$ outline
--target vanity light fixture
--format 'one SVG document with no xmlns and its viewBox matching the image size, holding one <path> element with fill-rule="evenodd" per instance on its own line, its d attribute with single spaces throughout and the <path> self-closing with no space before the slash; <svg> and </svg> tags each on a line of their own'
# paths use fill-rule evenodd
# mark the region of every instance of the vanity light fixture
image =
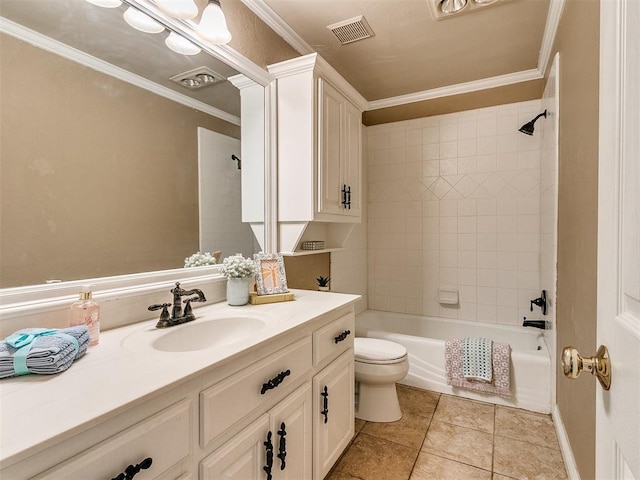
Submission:
<svg viewBox="0 0 640 480">
<path fill-rule="evenodd" d="M 88 2 L 94 5 L 105 8 L 115 8 L 120 7 L 122 3 L 121 0 L 85 0 Z"/>
<path fill-rule="evenodd" d="M 190 19 L 196 17 L 198 14 L 198 8 L 194 0 L 157 0 L 157 5 L 159 9 L 168 15 L 180 19 Z"/>
<path fill-rule="evenodd" d="M 232 39 L 231 34 L 227 26 L 225 17 L 220 4 L 220 0 L 210 0 L 204 10 L 200 22 L 197 27 L 196 30 L 199 36 L 215 44 L 226 44 Z"/>
<path fill-rule="evenodd" d="M 124 12 L 123 16 L 125 20 L 129 25 L 138 30 L 147 33 L 160 33 L 166 29 L 159 23 L 146 14 L 131 6 Z"/>
<path fill-rule="evenodd" d="M 201 52 L 200 48 L 185 38 L 178 34 L 174 32 L 170 32 L 165 41 L 168 48 L 177 53 L 185 55 L 195 55 Z"/>
<path fill-rule="evenodd" d="M 452 14 L 460 12 L 467 4 L 467 0 L 442 0 L 439 2 L 438 9 L 444 14 Z"/>
</svg>

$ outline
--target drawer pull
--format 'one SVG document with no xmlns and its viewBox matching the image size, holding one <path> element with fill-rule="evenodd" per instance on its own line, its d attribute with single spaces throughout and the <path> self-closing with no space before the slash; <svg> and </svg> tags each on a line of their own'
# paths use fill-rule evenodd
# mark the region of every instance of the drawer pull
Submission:
<svg viewBox="0 0 640 480">
<path fill-rule="evenodd" d="M 281 461 L 281 465 L 280 469 L 283 470 L 286 468 L 286 464 L 285 460 L 286 456 L 286 441 L 285 437 L 286 435 L 285 424 L 286 423 L 282 422 L 279 431 L 277 432 L 280 437 L 279 444 L 279 452 L 277 456 Z"/>
<path fill-rule="evenodd" d="M 324 417 L 324 423 L 326 424 L 328 421 L 328 395 L 329 397 L 327 386 L 324 386 L 324 389 L 321 395 L 323 398 L 323 409 L 321 413 Z"/>
<path fill-rule="evenodd" d="M 272 480 L 272 472 L 271 474 L 273 463 L 273 445 L 271 441 L 272 436 L 272 432 L 270 430 L 267 435 L 267 440 L 263 444 L 266 449 L 266 464 L 263 468 L 267 475 L 267 480 Z"/>
<path fill-rule="evenodd" d="M 336 345 L 337 344 L 340 342 L 344 341 L 351 333 L 351 331 L 350 330 L 346 330 L 339 334 L 338 336 L 334 337 L 334 341 Z"/>
<path fill-rule="evenodd" d="M 267 391 L 275 388 L 281 384 L 285 378 L 291 374 L 291 372 L 288 368 L 287 370 L 280 373 L 275 377 L 262 385 L 261 392 L 260 392 L 263 396 Z"/>
<path fill-rule="evenodd" d="M 136 465 L 130 465 L 126 467 L 124 472 L 113 478 L 112 480 L 132 480 L 136 474 L 143 470 L 149 469 L 152 463 L 152 458 L 146 458 L 140 463 Z"/>
</svg>

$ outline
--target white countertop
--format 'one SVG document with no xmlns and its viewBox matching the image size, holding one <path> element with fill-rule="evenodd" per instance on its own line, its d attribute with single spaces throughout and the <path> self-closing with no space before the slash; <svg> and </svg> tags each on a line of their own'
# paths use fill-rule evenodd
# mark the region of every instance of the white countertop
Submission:
<svg viewBox="0 0 640 480">
<path fill-rule="evenodd" d="M 80 432 L 84 424 L 114 412 L 143 397 L 160 391 L 212 368 L 225 361 L 332 310 L 348 305 L 358 299 L 357 295 L 337 294 L 293 289 L 295 301 L 252 306 L 232 307 L 223 302 L 195 309 L 196 321 L 167 329 L 155 329 L 157 318 L 101 333 L 99 345 L 88 349 L 87 354 L 76 362 L 65 372 L 55 375 L 29 375 L 0 380 L 0 469 L 36 453 L 56 436 Z M 174 329 L 192 325 L 200 319 L 244 316 L 262 319 L 266 324 L 264 329 L 234 344 L 219 346 L 212 349 L 187 352 L 162 352 L 150 348 L 152 341 Z M 142 341 L 148 334 L 149 342 Z"/>
</svg>

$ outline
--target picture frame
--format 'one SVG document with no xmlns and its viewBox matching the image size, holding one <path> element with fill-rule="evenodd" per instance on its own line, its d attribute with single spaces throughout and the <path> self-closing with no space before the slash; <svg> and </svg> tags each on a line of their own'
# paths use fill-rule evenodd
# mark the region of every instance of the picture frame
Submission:
<svg viewBox="0 0 640 480">
<path fill-rule="evenodd" d="M 263 295 L 287 293 L 288 291 L 283 255 L 278 253 L 274 254 L 259 253 L 254 255 L 254 260 L 256 263 L 256 275 L 257 295 Z"/>
</svg>

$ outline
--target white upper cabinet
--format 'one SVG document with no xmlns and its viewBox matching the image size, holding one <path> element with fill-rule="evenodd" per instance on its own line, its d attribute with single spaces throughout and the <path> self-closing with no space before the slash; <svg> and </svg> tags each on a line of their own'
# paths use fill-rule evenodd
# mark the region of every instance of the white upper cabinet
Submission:
<svg viewBox="0 0 640 480">
<path fill-rule="evenodd" d="M 349 216 L 360 219 L 362 195 L 361 186 L 362 159 L 361 150 L 361 112 L 336 89 L 329 83 L 320 78 L 317 80 L 321 107 L 319 111 L 319 159 L 318 180 L 319 185 L 318 206 L 317 212 L 321 214 L 332 214 Z"/>
<path fill-rule="evenodd" d="M 315 53 L 267 67 L 277 80 L 278 134 L 278 206 L 279 250 L 286 253 L 300 251 L 299 244 L 305 240 L 324 240 L 327 248 L 338 248 L 343 246 L 354 223 L 360 222 L 362 198 L 362 137 L 361 114 L 368 102 L 335 71 L 329 64 Z"/>
</svg>

